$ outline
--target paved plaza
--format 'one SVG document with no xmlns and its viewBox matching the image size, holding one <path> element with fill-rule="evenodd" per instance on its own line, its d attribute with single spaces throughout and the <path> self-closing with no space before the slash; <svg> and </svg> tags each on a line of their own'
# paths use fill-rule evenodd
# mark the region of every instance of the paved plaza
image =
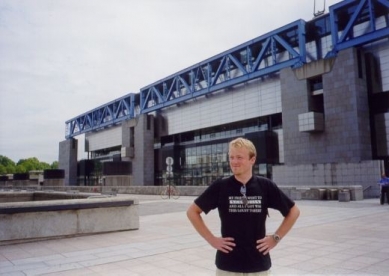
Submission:
<svg viewBox="0 0 389 276">
<path fill-rule="evenodd" d="M 84 276 L 93 275 L 164 275 L 168 276 L 183 275 L 215 275 L 214 257 L 215 251 L 193 229 L 186 217 L 186 209 L 193 201 L 195 197 L 182 197 L 176 200 L 172 199 L 164 200 L 157 196 L 136 195 L 140 201 L 140 229 L 136 230 L 69 238 L 42 241 L 20 244 L 0 246 L 0 275 L 80 275 Z M 389 205 L 379 205 L 379 199 L 366 199 L 362 201 L 350 202 L 297 200 L 301 215 L 294 228 L 271 253 L 273 262 L 272 275 L 389 275 Z M 271 210 L 266 229 L 269 233 L 273 232 L 283 218 L 276 212 Z M 219 233 L 219 223 L 217 211 L 213 211 L 204 218 L 214 233 Z"/>
</svg>

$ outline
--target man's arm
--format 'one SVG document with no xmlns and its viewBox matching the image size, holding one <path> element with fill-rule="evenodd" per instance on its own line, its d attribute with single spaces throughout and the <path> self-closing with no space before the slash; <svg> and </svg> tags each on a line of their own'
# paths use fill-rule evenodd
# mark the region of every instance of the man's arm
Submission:
<svg viewBox="0 0 389 276">
<path fill-rule="evenodd" d="M 204 222 L 201 215 L 202 211 L 194 202 L 187 210 L 187 216 L 190 221 L 196 230 L 212 247 L 225 253 L 232 251 L 235 244 L 233 241 L 235 239 L 229 237 L 225 238 L 215 237 L 211 232 Z"/>
<path fill-rule="evenodd" d="M 281 224 L 277 230 L 276 230 L 275 234 L 279 235 L 282 238 L 286 236 L 286 235 L 291 229 L 300 215 L 300 210 L 295 204 L 290 210 L 288 214 L 284 218 Z M 269 253 L 271 249 L 273 249 L 277 244 L 277 243 L 272 236 L 266 236 L 266 237 L 257 241 L 257 249 L 265 255 Z"/>
</svg>

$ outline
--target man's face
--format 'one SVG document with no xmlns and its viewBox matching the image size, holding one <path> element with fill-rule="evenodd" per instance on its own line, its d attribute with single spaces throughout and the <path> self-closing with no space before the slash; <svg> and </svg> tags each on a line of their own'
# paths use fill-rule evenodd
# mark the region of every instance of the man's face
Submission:
<svg viewBox="0 0 389 276">
<path fill-rule="evenodd" d="M 231 147 L 229 150 L 229 157 L 230 167 L 234 175 L 238 175 L 236 176 L 250 174 L 252 173 L 252 167 L 255 162 L 255 157 L 250 158 L 249 155 L 249 150 L 245 148 L 237 148 Z"/>
</svg>

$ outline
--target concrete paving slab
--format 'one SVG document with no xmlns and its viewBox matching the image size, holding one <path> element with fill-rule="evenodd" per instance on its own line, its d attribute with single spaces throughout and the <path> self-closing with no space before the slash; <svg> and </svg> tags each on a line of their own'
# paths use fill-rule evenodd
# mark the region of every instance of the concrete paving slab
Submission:
<svg viewBox="0 0 389 276">
<path fill-rule="evenodd" d="M 126 231 L 93 235 L 0 246 L 0 275 L 132 275 L 136 276 L 153 275 L 215 275 L 214 257 L 216 252 L 193 229 L 186 217 L 186 210 L 196 197 L 181 197 L 176 200 L 172 199 L 164 200 L 158 196 L 144 195 L 133 195 L 140 200 L 140 230 Z M 389 275 L 389 236 L 387 235 L 389 218 L 389 205 L 380 205 L 378 199 L 366 199 L 368 200 L 344 202 L 300 200 L 296 201 L 301 211 L 301 215 L 294 228 L 271 253 L 273 262 L 272 275 Z M 219 233 L 220 221 L 216 210 L 203 218 L 214 233 Z M 267 224 L 268 233 L 274 232 L 283 217 L 275 211 L 271 211 Z"/>
</svg>

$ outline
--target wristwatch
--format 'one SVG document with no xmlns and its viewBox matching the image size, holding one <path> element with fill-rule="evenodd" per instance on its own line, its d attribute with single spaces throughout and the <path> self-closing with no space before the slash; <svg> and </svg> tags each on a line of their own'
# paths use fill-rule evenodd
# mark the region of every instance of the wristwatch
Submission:
<svg viewBox="0 0 389 276">
<path fill-rule="evenodd" d="M 275 242 L 278 243 L 281 239 L 281 238 L 278 234 L 274 233 L 272 236 Z"/>
</svg>

